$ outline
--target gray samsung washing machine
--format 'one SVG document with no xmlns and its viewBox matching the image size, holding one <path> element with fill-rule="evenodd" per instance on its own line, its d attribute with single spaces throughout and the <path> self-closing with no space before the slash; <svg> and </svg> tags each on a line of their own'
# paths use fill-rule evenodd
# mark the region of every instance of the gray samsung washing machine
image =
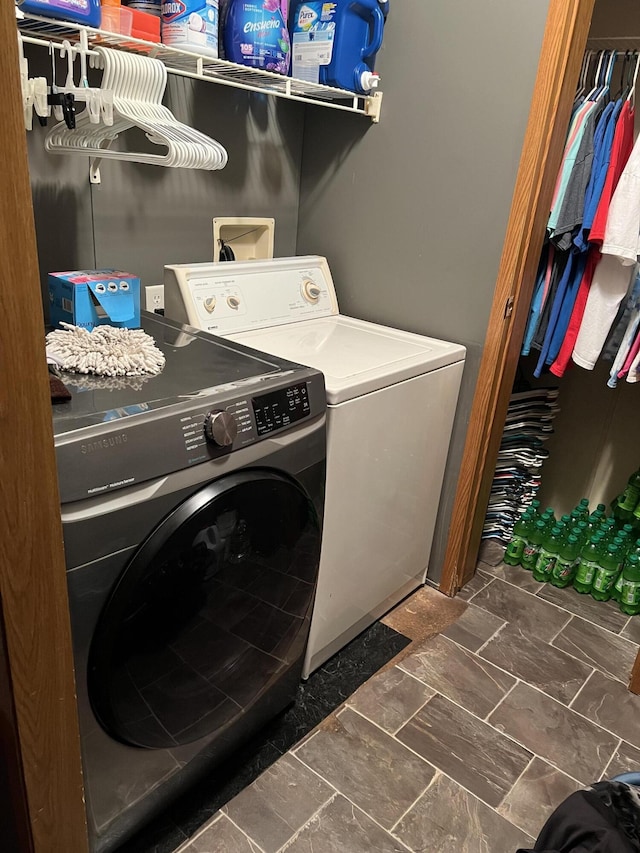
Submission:
<svg viewBox="0 0 640 853">
<path fill-rule="evenodd" d="M 158 377 L 113 380 L 64 375 L 74 399 L 54 408 L 54 426 L 61 498 L 89 829 L 93 851 L 111 851 L 170 800 L 293 700 L 300 677 L 319 565 L 325 458 L 325 397 L 323 374 L 151 315 L 143 315 L 143 326 L 166 355 L 166 367 Z"/>
</svg>

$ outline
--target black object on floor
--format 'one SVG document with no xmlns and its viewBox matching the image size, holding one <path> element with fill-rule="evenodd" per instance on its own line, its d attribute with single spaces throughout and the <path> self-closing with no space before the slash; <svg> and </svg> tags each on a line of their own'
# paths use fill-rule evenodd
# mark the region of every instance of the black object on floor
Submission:
<svg viewBox="0 0 640 853">
<path fill-rule="evenodd" d="M 328 661 L 299 686 L 295 703 L 223 764 L 212 770 L 208 776 L 184 795 L 165 813 L 119 849 L 119 853 L 171 853 L 223 806 L 250 784 L 265 770 L 307 734 L 377 671 L 410 643 L 410 639 L 378 621 Z"/>
</svg>

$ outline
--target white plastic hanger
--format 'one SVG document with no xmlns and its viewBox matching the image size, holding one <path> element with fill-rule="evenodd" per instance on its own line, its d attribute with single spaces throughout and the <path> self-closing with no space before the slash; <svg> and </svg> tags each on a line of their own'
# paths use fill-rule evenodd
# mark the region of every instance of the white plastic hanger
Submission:
<svg viewBox="0 0 640 853">
<path fill-rule="evenodd" d="M 78 116 L 75 130 L 69 130 L 64 123 L 57 124 L 47 136 L 45 143 L 46 150 L 57 153 L 79 153 L 96 158 L 92 165 L 93 180 L 100 180 L 96 174 L 97 162 L 103 158 L 162 165 L 167 167 L 212 170 L 224 168 L 227 161 L 227 152 L 218 142 L 178 121 L 168 108 L 161 104 L 167 81 L 167 70 L 161 62 L 144 56 L 99 47 L 95 50 L 104 69 L 102 88 L 113 92 L 113 125 L 109 127 L 92 123 L 85 112 Z M 167 149 L 165 154 L 111 150 L 110 146 L 119 134 L 132 127 L 140 127 L 150 141 Z"/>
</svg>

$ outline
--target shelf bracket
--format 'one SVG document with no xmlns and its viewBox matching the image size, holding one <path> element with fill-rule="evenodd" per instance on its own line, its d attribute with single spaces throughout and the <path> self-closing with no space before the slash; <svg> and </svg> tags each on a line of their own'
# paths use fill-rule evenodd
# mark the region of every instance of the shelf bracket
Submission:
<svg viewBox="0 0 640 853">
<path fill-rule="evenodd" d="M 365 109 L 366 113 L 371 119 L 373 123 L 379 123 L 380 119 L 382 101 L 383 97 L 383 92 L 376 92 L 372 95 L 367 97 L 365 101 Z"/>
<path fill-rule="evenodd" d="M 100 164 L 102 158 L 97 157 L 95 158 L 90 158 L 89 179 L 91 184 L 101 184 Z"/>
</svg>

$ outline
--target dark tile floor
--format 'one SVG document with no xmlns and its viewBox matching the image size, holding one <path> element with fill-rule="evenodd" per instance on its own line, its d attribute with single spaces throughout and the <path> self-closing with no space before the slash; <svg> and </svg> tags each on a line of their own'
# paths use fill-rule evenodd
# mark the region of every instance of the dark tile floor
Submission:
<svg viewBox="0 0 640 853">
<path fill-rule="evenodd" d="M 180 853 L 303 853 L 513 853 L 520 847 L 528 848 L 551 811 L 574 790 L 591 781 L 640 768 L 640 698 L 627 693 L 626 684 L 640 637 L 639 618 L 626 619 L 612 603 L 597 603 L 570 590 L 557 590 L 537 584 L 525 570 L 482 564 L 473 582 L 454 603 L 430 589 L 423 589 L 388 619 L 397 630 L 400 623 L 415 641 L 345 700 L 344 704 L 219 811 L 180 848 Z"/>
<path fill-rule="evenodd" d="M 202 782 L 177 801 L 163 816 L 121 847 L 118 853 L 171 853 L 225 805 L 248 786 L 346 700 L 348 696 L 407 646 L 410 642 L 409 638 L 385 624 L 377 622 L 315 672 L 299 687 L 296 702 L 276 720 L 264 729 L 229 761 L 216 769 Z M 225 851 L 252 850 L 250 846 L 240 847 L 235 840 L 238 831 L 226 820 L 217 824 L 223 840 L 210 849 Z M 190 853 L 202 850 L 201 846 L 190 848 Z M 299 828 L 297 812 L 294 821 Z M 314 799 L 309 792 L 310 803 Z M 308 787 L 308 778 L 303 781 Z"/>
</svg>

